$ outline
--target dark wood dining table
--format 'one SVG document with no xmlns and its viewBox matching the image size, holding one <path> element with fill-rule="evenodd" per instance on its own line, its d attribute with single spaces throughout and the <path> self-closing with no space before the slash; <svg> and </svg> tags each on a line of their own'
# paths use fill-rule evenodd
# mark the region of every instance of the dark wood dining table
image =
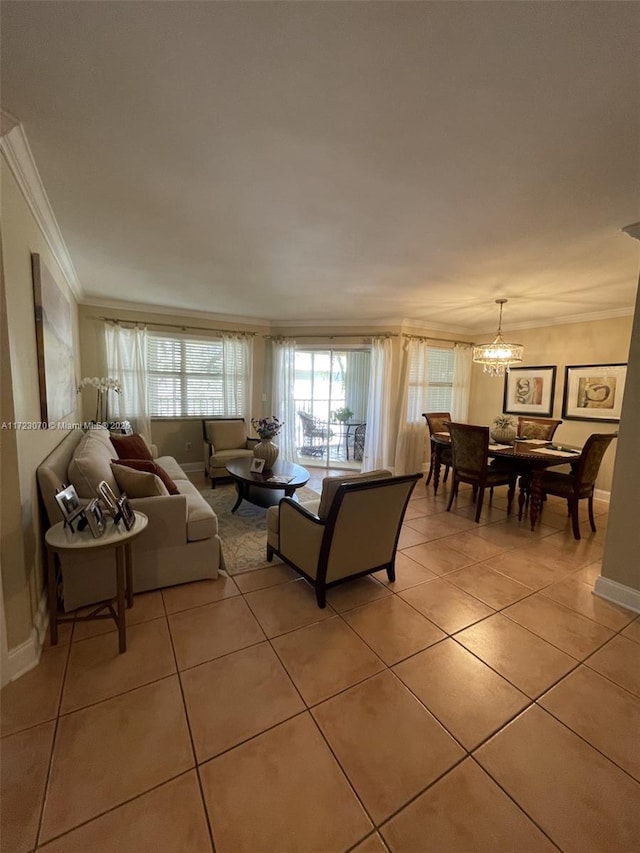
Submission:
<svg viewBox="0 0 640 853">
<path fill-rule="evenodd" d="M 539 479 L 535 475 L 550 467 L 566 464 L 570 464 L 573 471 L 580 458 L 582 449 L 564 445 L 553 444 L 553 449 L 543 445 L 538 446 L 520 441 L 510 446 L 489 444 L 489 457 L 495 460 L 501 465 L 509 465 L 515 468 L 519 477 L 518 518 L 521 519 L 528 500 L 530 500 L 530 515 L 532 528 L 540 512 L 543 495 L 538 487 Z M 449 433 L 434 433 L 431 437 L 431 445 L 434 468 L 433 478 L 435 495 L 439 485 L 442 451 L 451 445 Z"/>
</svg>

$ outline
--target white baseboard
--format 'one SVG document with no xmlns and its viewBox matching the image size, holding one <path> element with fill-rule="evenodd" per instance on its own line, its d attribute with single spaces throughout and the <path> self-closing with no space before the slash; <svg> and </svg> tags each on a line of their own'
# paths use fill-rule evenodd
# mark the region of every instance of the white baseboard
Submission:
<svg viewBox="0 0 640 853">
<path fill-rule="evenodd" d="M 640 590 L 625 585 L 601 575 L 596 580 L 593 593 L 604 599 L 634 612 L 640 613 Z"/>
<path fill-rule="evenodd" d="M 41 597 L 29 638 L 24 642 L 8 651 L 8 681 L 12 681 L 25 674 L 36 666 L 39 662 L 44 640 L 48 626 L 48 613 L 47 596 L 45 591 Z"/>
<path fill-rule="evenodd" d="M 191 473 L 204 472 L 204 467 L 202 462 L 190 462 L 186 463 L 178 463 L 183 471 L 186 473 Z"/>
<path fill-rule="evenodd" d="M 601 490 L 596 488 L 594 491 L 594 499 L 608 503 L 610 503 L 610 491 Z"/>
</svg>

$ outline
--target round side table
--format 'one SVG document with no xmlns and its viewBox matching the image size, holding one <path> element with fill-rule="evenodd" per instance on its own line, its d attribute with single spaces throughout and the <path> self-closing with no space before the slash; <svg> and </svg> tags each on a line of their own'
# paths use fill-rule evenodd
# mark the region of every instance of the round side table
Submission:
<svg viewBox="0 0 640 853">
<path fill-rule="evenodd" d="M 133 607 L 131 542 L 148 526 L 148 517 L 143 513 L 135 511 L 135 522 L 131 529 L 127 531 L 122 521 L 116 526 L 110 518 L 104 534 L 95 539 L 89 529 L 74 532 L 61 521 L 47 530 L 45 537 L 47 552 L 47 574 L 51 645 L 56 645 L 58 641 L 57 622 L 71 622 L 75 618 L 58 618 L 55 567 L 55 554 L 65 552 L 94 551 L 108 549 L 114 549 L 117 592 L 116 596 L 117 612 L 113 607 L 113 600 L 100 603 L 90 614 L 75 619 L 90 620 L 113 618 L 118 627 L 119 643 L 119 652 L 124 653 L 126 649 L 125 598 L 127 607 Z M 109 614 L 99 615 L 106 608 Z"/>
</svg>

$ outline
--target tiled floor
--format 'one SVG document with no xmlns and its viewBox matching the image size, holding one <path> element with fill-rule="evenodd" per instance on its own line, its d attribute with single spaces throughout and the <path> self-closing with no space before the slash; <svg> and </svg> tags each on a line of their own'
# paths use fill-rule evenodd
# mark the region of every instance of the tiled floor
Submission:
<svg viewBox="0 0 640 853">
<path fill-rule="evenodd" d="M 572 539 L 563 504 L 549 499 L 537 532 L 505 513 L 501 489 L 477 526 L 470 517 L 469 491 L 461 493 L 456 511 L 445 513 L 446 488 L 437 497 L 420 482 L 407 512 L 393 585 L 383 575 L 355 581 L 330 592 L 326 610 L 318 610 L 310 587 L 285 566 L 139 595 L 128 617 L 128 652 L 120 656 L 110 623 L 78 624 L 64 631 L 60 646 L 44 649 L 40 666 L 2 690 L 2 851 L 90 852 L 344 853 L 550 851 L 625 853 L 640 849 L 640 618 L 591 595 L 599 571 L 608 507 L 599 505 L 596 535 L 585 524 L 580 544 Z M 318 490 L 321 472 L 308 484 Z"/>
</svg>

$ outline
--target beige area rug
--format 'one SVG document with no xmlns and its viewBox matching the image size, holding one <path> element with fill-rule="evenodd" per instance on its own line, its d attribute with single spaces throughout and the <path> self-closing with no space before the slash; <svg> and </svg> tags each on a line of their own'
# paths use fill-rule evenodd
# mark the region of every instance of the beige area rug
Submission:
<svg viewBox="0 0 640 853">
<path fill-rule="evenodd" d="M 215 489 L 206 488 L 199 491 L 215 511 L 218 518 L 219 532 L 222 543 L 225 567 L 228 574 L 233 575 L 258 569 L 281 562 L 275 557 L 270 565 L 266 560 L 266 544 L 267 538 L 266 509 L 243 501 L 234 514 L 230 513 L 237 497 L 235 485 L 226 483 L 217 485 Z M 319 494 L 306 486 L 295 491 L 300 502 L 318 500 Z"/>
</svg>

